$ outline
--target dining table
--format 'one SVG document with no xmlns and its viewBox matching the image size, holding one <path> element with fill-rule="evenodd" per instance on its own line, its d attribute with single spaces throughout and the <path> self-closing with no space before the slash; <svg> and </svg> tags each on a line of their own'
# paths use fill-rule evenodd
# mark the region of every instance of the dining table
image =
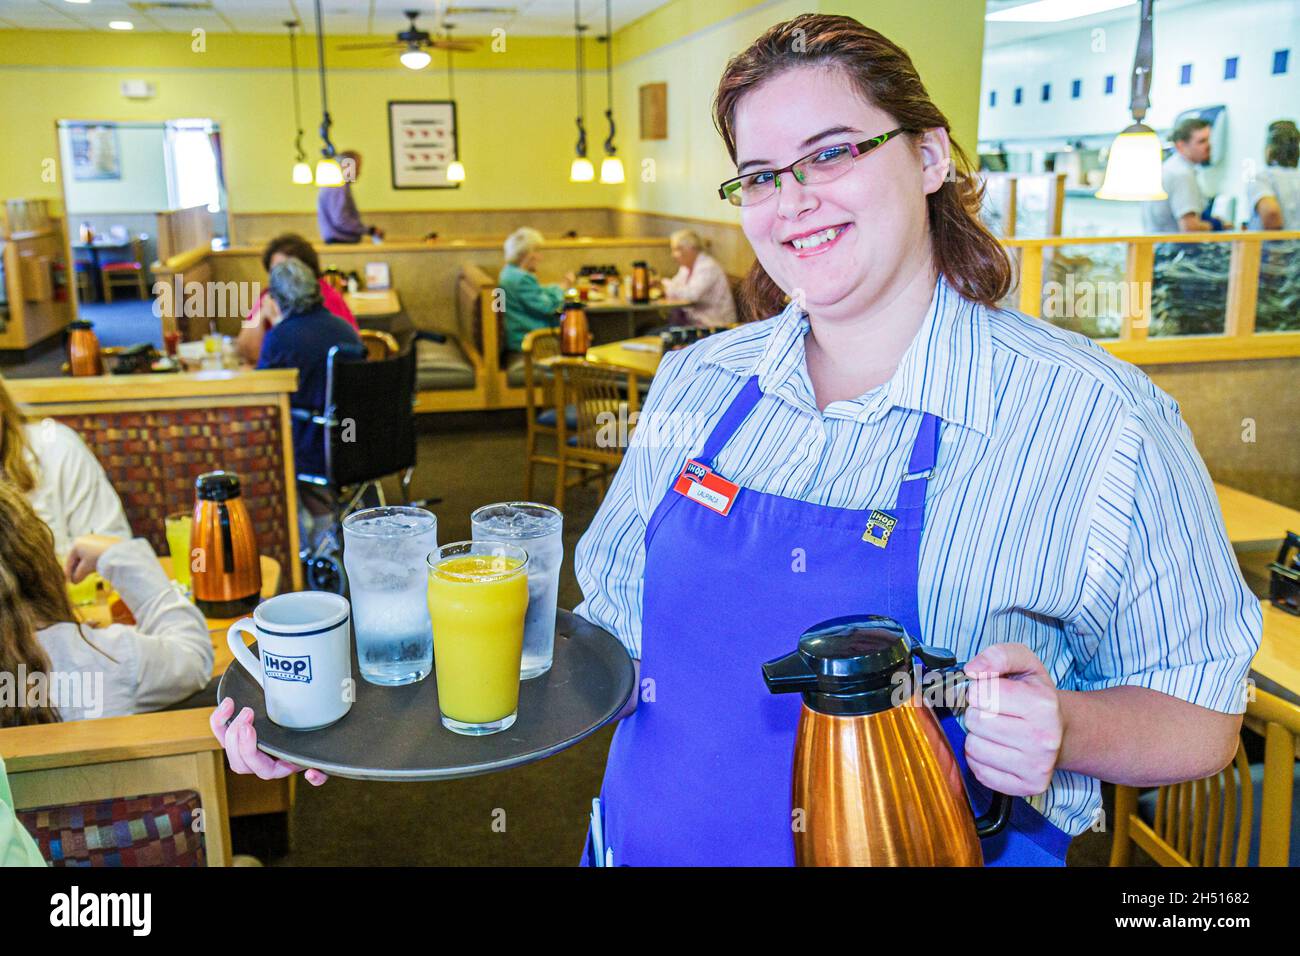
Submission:
<svg viewBox="0 0 1300 956">
<path fill-rule="evenodd" d="M 120 240 L 104 240 L 96 239 L 89 243 L 77 242 L 71 243 L 71 248 L 76 252 L 85 252 L 89 254 L 91 266 L 94 278 L 96 292 L 98 299 L 103 300 L 103 286 L 102 265 L 100 259 L 100 252 L 130 249 L 132 241 L 128 238 Z"/>
<path fill-rule="evenodd" d="M 668 323 L 667 314 L 676 309 L 691 305 L 688 300 L 663 297 L 642 302 L 635 302 L 621 296 L 610 298 L 589 299 L 583 303 L 591 328 L 593 339 L 598 345 L 634 337 L 646 325 L 658 317 L 663 325 Z"/>
</svg>

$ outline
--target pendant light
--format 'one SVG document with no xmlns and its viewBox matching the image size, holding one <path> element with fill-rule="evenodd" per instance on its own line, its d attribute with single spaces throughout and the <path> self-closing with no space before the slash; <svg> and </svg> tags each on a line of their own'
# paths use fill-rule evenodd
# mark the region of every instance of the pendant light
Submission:
<svg viewBox="0 0 1300 956">
<path fill-rule="evenodd" d="M 1153 53 L 1152 23 L 1153 15 L 1153 0 L 1141 0 L 1140 30 L 1132 78 L 1130 108 L 1134 122 L 1116 137 L 1110 149 L 1103 184 L 1096 194 L 1096 198 L 1130 201 L 1154 201 L 1168 198 L 1162 183 L 1162 149 L 1160 139 L 1154 130 L 1142 122 L 1148 109 Z"/>
<path fill-rule="evenodd" d="M 309 185 L 313 182 L 313 174 L 302 145 L 303 131 L 302 127 L 296 49 L 295 29 L 299 26 L 298 21 L 291 20 L 284 23 L 289 32 L 289 39 L 296 134 L 295 141 L 296 160 L 292 172 L 292 180 L 294 184 Z"/>
<path fill-rule="evenodd" d="M 569 177 L 571 182 L 592 182 L 595 176 L 593 164 L 587 157 L 586 133 L 584 124 L 585 100 L 583 81 L 583 53 L 582 34 L 586 27 L 580 22 L 579 9 L 579 0 L 574 1 L 574 21 L 576 48 L 576 63 L 578 114 L 576 120 L 579 135 L 575 148 L 576 155 L 572 162 Z"/>
<path fill-rule="evenodd" d="M 336 158 L 336 149 L 330 140 L 329 131 L 332 121 L 329 114 L 327 96 L 323 25 L 321 6 L 321 0 L 315 0 L 315 10 L 319 77 L 322 108 L 322 120 L 320 128 L 320 135 L 324 144 L 321 151 L 323 157 L 316 163 L 315 174 L 315 184 L 319 187 L 338 187 L 344 185 L 344 178 L 342 168 Z"/>
<path fill-rule="evenodd" d="M 453 24 L 444 24 L 448 43 L 447 52 L 447 74 L 449 99 L 455 110 L 454 72 L 452 60 L 453 50 L 450 43 Z M 465 178 L 465 169 L 457 154 L 446 170 L 446 177 L 449 182 L 463 182 Z"/>
<path fill-rule="evenodd" d="M 605 115 L 608 122 L 609 134 L 604 143 L 605 156 L 602 162 L 599 182 L 607 184 L 617 184 L 625 182 L 625 172 L 621 158 L 617 157 L 614 143 L 615 129 L 612 108 L 612 17 L 611 12 L 612 0 L 606 0 L 606 32 L 604 40 L 606 46 L 607 104 Z"/>
</svg>

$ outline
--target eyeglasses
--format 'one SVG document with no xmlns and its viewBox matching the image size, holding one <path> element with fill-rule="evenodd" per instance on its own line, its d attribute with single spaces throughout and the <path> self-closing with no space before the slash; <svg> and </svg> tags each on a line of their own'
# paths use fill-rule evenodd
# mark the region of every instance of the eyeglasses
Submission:
<svg viewBox="0 0 1300 956">
<path fill-rule="evenodd" d="M 909 130 L 899 128 L 858 143 L 847 143 L 823 147 L 785 167 L 747 173 L 722 183 L 718 190 L 720 198 L 736 206 L 751 207 L 769 199 L 779 191 L 781 174 L 789 172 L 803 185 L 825 183 L 841 177 L 852 168 L 855 160 Z"/>
</svg>

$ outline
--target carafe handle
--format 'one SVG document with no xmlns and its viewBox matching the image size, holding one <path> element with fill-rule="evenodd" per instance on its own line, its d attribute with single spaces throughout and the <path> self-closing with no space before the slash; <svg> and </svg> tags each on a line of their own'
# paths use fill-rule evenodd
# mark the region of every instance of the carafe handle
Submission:
<svg viewBox="0 0 1300 956">
<path fill-rule="evenodd" d="M 995 836 L 1004 829 L 1009 821 L 1012 807 L 1012 798 L 1008 795 L 990 789 L 992 800 L 986 812 L 980 816 L 975 816 L 975 810 L 971 809 L 977 836 L 983 840 Z M 942 672 L 953 679 L 950 686 L 955 687 L 961 684 L 968 684 L 970 679 L 963 668 L 956 666 L 955 658 L 946 650 L 924 646 L 913 647 L 913 652 L 925 666 Z"/>
</svg>

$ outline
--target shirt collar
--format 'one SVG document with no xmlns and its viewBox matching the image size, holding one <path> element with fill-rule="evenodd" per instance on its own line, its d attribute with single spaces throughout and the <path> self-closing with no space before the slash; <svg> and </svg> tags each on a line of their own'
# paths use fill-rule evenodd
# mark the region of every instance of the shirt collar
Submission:
<svg viewBox="0 0 1300 956">
<path fill-rule="evenodd" d="M 851 401 L 831 403 L 824 414 L 870 422 L 883 418 L 893 406 L 929 412 L 946 421 L 989 435 L 992 427 L 992 340 L 985 308 L 960 296 L 940 275 L 924 322 L 905 352 L 896 371 L 888 381 Z M 792 303 L 772 319 L 768 334 L 740 337 L 707 355 L 706 360 L 745 377 L 758 375 L 761 390 L 801 406 L 815 406 L 807 373 L 803 338 L 810 328 L 807 314 Z"/>
</svg>

